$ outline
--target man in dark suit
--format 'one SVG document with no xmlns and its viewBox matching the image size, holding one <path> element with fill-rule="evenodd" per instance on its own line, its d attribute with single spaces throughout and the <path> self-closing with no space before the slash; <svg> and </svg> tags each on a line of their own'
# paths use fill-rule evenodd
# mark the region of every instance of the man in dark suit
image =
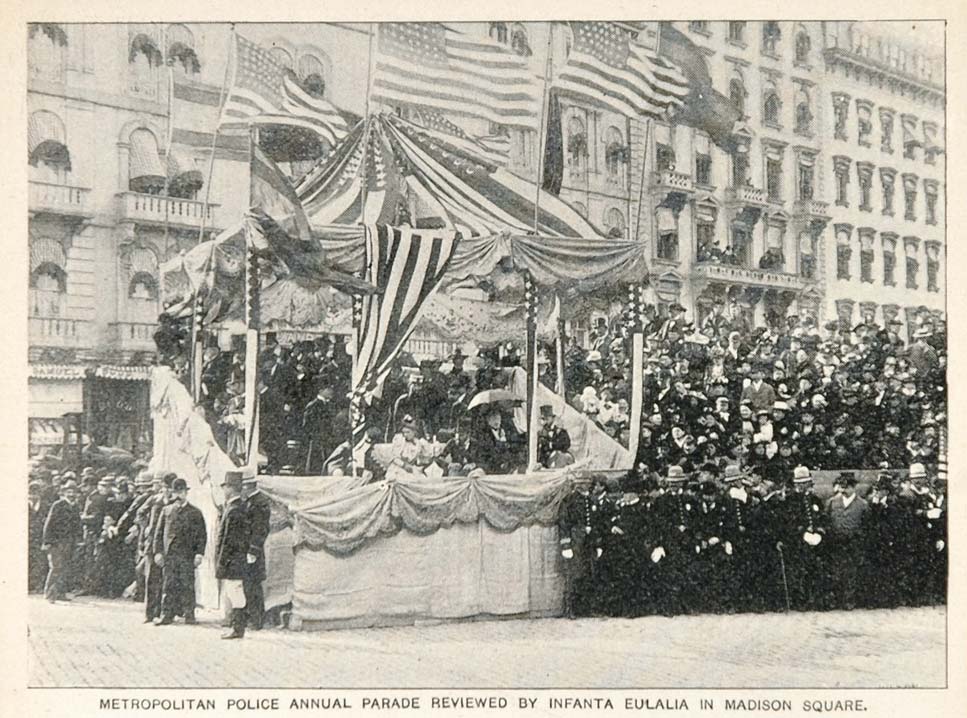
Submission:
<svg viewBox="0 0 967 718">
<path fill-rule="evenodd" d="M 45 487 L 43 481 L 30 481 L 28 488 L 28 591 L 34 592 L 42 590 L 48 571 L 48 565 L 47 558 L 42 548 L 44 544 L 43 537 L 44 525 L 49 511 L 49 507 L 43 498 Z"/>
<path fill-rule="evenodd" d="M 154 538 L 160 524 L 162 513 L 171 500 L 171 487 L 176 476 L 170 472 L 155 477 L 152 498 L 146 501 L 138 513 L 137 520 L 144 527 L 141 535 L 140 552 L 144 561 L 145 579 L 145 623 L 149 623 L 161 616 L 162 597 L 163 593 L 162 585 L 163 567 L 154 563 Z"/>
<path fill-rule="evenodd" d="M 67 600 L 65 582 L 75 550 L 82 539 L 82 527 L 79 508 L 77 504 L 77 484 L 68 480 L 61 488 L 61 498 L 52 505 L 44 526 L 43 537 L 43 545 L 48 554 L 49 570 L 45 586 L 45 596 L 51 604 L 57 600 Z"/>
<path fill-rule="evenodd" d="M 829 531 L 831 560 L 829 569 L 830 579 L 835 597 L 835 607 L 848 610 L 855 607 L 858 584 L 865 552 L 862 541 L 868 527 L 870 508 L 866 500 L 856 493 L 857 481 L 854 472 L 840 472 L 837 482 L 843 490 L 828 499 L 826 506 L 829 519 Z"/>
<path fill-rule="evenodd" d="M 245 502 L 250 533 L 248 553 L 246 557 L 248 572 L 243 582 L 247 611 L 247 625 L 254 630 L 262 630 L 265 609 L 263 588 L 262 584 L 266 578 L 266 571 L 264 546 L 270 530 L 271 503 L 269 498 L 260 490 L 254 470 L 248 469 L 243 474 L 243 487 L 246 495 Z"/>
<path fill-rule="evenodd" d="M 247 617 L 244 583 L 249 574 L 248 555 L 250 547 L 250 534 L 246 509 L 242 496 L 243 473 L 239 470 L 227 471 L 221 485 L 226 499 L 220 516 L 215 559 L 216 578 L 220 580 L 221 592 L 230 616 L 231 630 L 222 635 L 222 639 L 236 639 L 244 637 Z"/>
<path fill-rule="evenodd" d="M 521 469 L 526 462 L 526 439 L 516 428 L 511 417 L 495 407 L 491 407 L 486 417 L 485 425 L 478 428 L 471 437 L 468 452 L 472 462 L 489 474 L 511 474 Z"/>
<path fill-rule="evenodd" d="M 154 540 L 154 553 L 155 563 L 163 568 L 162 587 L 162 616 L 157 625 L 167 625 L 172 623 L 175 615 L 183 615 L 187 624 L 195 624 L 195 569 L 200 565 L 206 548 L 207 536 L 204 518 L 200 510 L 188 502 L 188 487 L 185 479 L 175 478 L 172 484 L 173 502 L 164 508 Z"/>
<path fill-rule="evenodd" d="M 315 398 L 307 404 L 302 417 L 302 432 L 304 445 L 308 448 L 304 471 L 309 475 L 318 475 L 322 473 L 324 464 L 342 437 L 335 435 L 334 424 L 337 409 L 333 401 L 334 389 L 333 377 L 325 373 L 317 379 L 317 393 Z"/>
</svg>

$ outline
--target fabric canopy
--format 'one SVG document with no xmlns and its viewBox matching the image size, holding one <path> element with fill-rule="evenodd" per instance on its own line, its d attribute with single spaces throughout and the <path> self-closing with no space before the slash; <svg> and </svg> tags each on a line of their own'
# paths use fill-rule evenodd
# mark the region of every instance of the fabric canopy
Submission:
<svg viewBox="0 0 967 718">
<path fill-rule="evenodd" d="M 157 178 L 163 180 L 166 175 L 159 156 L 156 138 L 148 130 L 137 130 L 131 135 L 130 142 L 129 167 L 129 179 L 148 178 Z"/>
<path fill-rule="evenodd" d="M 534 230 L 536 192 L 534 184 L 466 150 L 456 139 L 448 143 L 445 134 L 417 126 L 394 115 L 380 114 L 359 125 L 332 152 L 298 182 L 296 188 L 312 223 L 350 225 L 368 222 L 456 229 L 463 237 L 485 236 L 502 232 L 522 233 Z M 600 238 L 604 235 L 568 204 L 552 194 L 540 192 L 537 232 L 545 236 Z M 366 188 L 366 210 L 362 207 L 364 183 Z"/>
</svg>

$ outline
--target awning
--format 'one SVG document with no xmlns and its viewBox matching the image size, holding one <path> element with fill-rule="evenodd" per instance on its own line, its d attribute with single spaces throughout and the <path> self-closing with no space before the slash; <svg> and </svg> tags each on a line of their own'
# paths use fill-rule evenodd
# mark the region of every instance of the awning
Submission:
<svg viewBox="0 0 967 718">
<path fill-rule="evenodd" d="M 94 375 L 100 378 L 116 380 L 137 381 L 149 381 L 154 366 L 101 365 L 94 370 Z"/>
<path fill-rule="evenodd" d="M 66 142 L 64 126 L 60 119 L 55 114 L 44 111 L 31 113 L 28 123 L 28 158 L 30 164 L 36 166 L 41 159 L 47 163 L 62 165 L 70 170 L 70 157 Z"/>
<path fill-rule="evenodd" d="M 87 373 L 87 367 L 83 365 L 38 364 L 32 363 L 28 365 L 28 378 L 33 379 L 68 381 L 83 379 Z"/>
<path fill-rule="evenodd" d="M 129 169 L 129 179 L 156 178 L 163 182 L 166 175 L 159 156 L 156 140 L 152 134 L 145 130 L 137 130 L 131 135 Z"/>
</svg>

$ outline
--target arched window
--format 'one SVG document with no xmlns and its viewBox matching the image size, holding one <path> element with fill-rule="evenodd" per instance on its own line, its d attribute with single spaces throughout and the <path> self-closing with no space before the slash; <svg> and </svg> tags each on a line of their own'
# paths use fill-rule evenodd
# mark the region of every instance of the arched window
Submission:
<svg viewBox="0 0 967 718">
<path fill-rule="evenodd" d="M 616 127 L 612 126 L 608 128 L 605 135 L 606 151 L 605 156 L 608 181 L 613 184 L 623 184 L 626 173 L 628 159 L 628 148 L 625 143 L 623 133 Z"/>
<path fill-rule="evenodd" d="M 292 71 L 294 68 L 294 60 L 292 55 L 285 49 L 279 46 L 275 46 L 270 49 L 271 55 L 281 64 Z"/>
<path fill-rule="evenodd" d="M 496 42 L 503 44 L 507 44 L 508 40 L 508 31 L 507 24 L 503 22 L 490 22 L 489 33 L 490 38 Z"/>
<path fill-rule="evenodd" d="M 741 116 L 745 117 L 745 108 L 746 92 L 742 82 L 739 78 L 735 78 L 730 81 L 729 90 L 729 96 L 732 103 L 737 109 Z"/>
<path fill-rule="evenodd" d="M 310 54 L 306 54 L 299 57 L 297 74 L 303 88 L 311 95 L 318 98 L 324 98 L 326 87 L 326 70 L 324 64 L 315 56 Z"/>
<path fill-rule="evenodd" d="M 163 191 L 165 182 L 165 174 L 159 154 L 157 140 L 152 131 L 142 128 L 133 131 L 129 139 L 128 187 L 130 191 L 151 194 L 159 194 Z"/>
<path fill-rule="evenodd" d="M 583 176 L 586 170 L 586 162 L 588 155 L 588 141 L 584 122 L 578 117 L 572 116 L 568 122 L 566 153 L 569 171 L 572 176 Z"/>
<path fill-rule="evenodd" d="M 605 225 L 607 228 L 608 237 L 620 239 L 625 237 L 626 228 L 624 215 L 618 208 L 610 208 L 605 215 Z"/>
<path fill-rule="evenodd" d="M 157 317 L 159 309 L 158 304 L 159 293 L 158 276 L 158 264 L 157 257 L 152 250 L 144 247 L 134 247 L 124 258 L 124 264 L 126 269 L 128 290 L 127 313 L 128 321 L 139 323 L 152 323 Z"/>
<path fill-rule="evenodd" d="M 765 96 L 763 108 L 763 122 L 768 124 L 779 125 L 780 123 L 781 102 L 777 93 L 770 91 Z"/>
<path fill-rule="evenodd" d="M 167 60 L 176 72 L 185 75 L 199 74 L 201 68 L 199 59 L 196 53 L 193 34 L 186 26 L 179 24 L 169 25 L 166 31 L 166 41 L 167 45 L 166 54 Z"/>
<path fill-rule="evenodd" d="M 47 238 L 37 238 L 30 241 L 30 261 L 31 269 L 29 281 L 30 290 L 29 295 L 30 311 L 33 316 L 50 317 L 64 316 L 66 308 L 67 278 L 66 268 L 66 257 L 63 247 L 58 241 Z"/>
<path fill-rule="evenodd" d="M 526 30 L 521 24 L 514 24 L 511 35 L 511 46 L 514 52 L 521 56 L 528 57 L 532 55 L 532 51 L 530 47 Z"/>
<path fill-rule="evenodd" d="M 63 82 L 66 63 L 66 57 L 68 42 L 68 37 L 64 26 L 54 23 L 30 23 L 28 27 L 28 68 L 31 76 L 58 82 Z"/>
<path fill-rule="evenodd" d="M 157 69 L 163 65 L 164 58 L 155 38 L 146 33 L 137 33 L 132 38 L 129 45 L 128 59 L 130 70 L 130 90 L 136 94 L 147 97 L 155 97 L 157 93 L 158 78 Z"/>
<path fill-rule="evenodd" d="M 806 64 L 808 63 L 811 49 L 811 41 L 809 36 L 804 30 L 800 30 L 796 36 L 795 47 L 795 60 L 797 63 Z"/>
<path fill-rule="evenodd" d="M 56 183 L 66 182 L 67 175 L 71 170 L 70 154 L 66 143 L 65 128 L 60 118 L 52 112 L 38 111 L 31 114 L 28 123 L 28 162 L 31 167 L 31 178 L 38 181 Z"/>
</svg>

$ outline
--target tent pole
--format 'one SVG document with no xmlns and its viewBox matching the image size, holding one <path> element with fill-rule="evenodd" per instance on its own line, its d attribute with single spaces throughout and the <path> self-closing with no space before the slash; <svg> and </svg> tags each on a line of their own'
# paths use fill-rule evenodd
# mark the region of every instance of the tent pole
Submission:
<svg viewBox="0 0 967 718">
<path fill-rule="evenodd" d="M 636 469 L 636 458 L 639 448 L 643 402 L 643 376 L 644 304 L 643 297 L 644 289 L 642 284 L 633 284 L 630 290 L 632 307 L 634 314 L 633 320 L 632 351 L 632 390 L 629 427 L 629 452 L 632 464 L 632 470 Z"/>
<path fill-rule="evenodd" d="M 559 313 L 556 322 L 556 388 L 556 392 L 562 399 L 566 399 L 566 386 L 564 374 L 565 369 L 564 354 L 565 322 Z M 559 312 L 560 310 L 560 300 L 558 295 L 557 299 Z"/>
<path fill-rule="evenodd" d="M 258 262 L 252 240 L 252 226 L 246 226 L 246 259 L 245 268 L 246 290 L 246 321 L 244 409 L 245 431 L 245 462 L 249 465 L 254 465 L 257 471 L 257 461 L 259 441 L 257 401 L 258 397 L 258 366 L 260 311 L 260 282 Z M 251 164 L 254 157 L 254 149 L 258 140 L 258 129 L 253 127 L 250 130 L 250 162 L 249 205 L 251 205 L 253 194 L 253 180 L 251 170 Z"/>
</svg>

